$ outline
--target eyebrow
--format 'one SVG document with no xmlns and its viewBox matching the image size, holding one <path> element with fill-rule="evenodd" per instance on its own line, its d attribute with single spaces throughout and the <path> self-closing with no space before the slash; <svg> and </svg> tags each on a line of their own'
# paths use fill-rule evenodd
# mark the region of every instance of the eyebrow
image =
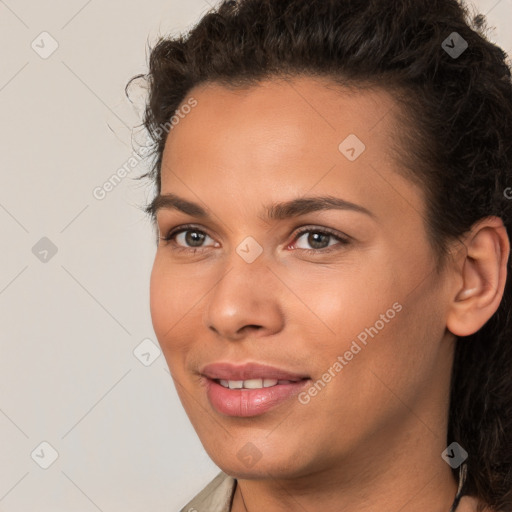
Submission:
<svg viewBox="0 0 512 512">
<path fill-rule="evenodd" d="M 374 218 L 376 217 L 371 211 L 359 205 L 334 196 L 315 196 L 313 197 L 303 197 L 284 202 L 271 204 L 265 208 L 265 216 L 259 218 L 271 220 L 281 220 L 307 214 L 311 212 L 333 209 L 346 210 L 362 213 Z M 207 219 L 211 218 L 206 209 L 198 204 L 182 198 L 171 193 L 157 195 L 149 205 L 145 207 L 144 211 L 154 219 L 159 210 L 176 210 L 191 216 Z"/>
</svg>

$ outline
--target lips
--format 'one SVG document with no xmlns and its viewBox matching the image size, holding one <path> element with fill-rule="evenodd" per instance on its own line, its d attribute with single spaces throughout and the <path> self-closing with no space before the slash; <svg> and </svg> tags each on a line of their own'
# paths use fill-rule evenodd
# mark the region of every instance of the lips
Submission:
<svg viewBox="0 0 512 512">
<path fill-rule="evenodd" d="M 202 376 L 206 383 L 206 395 L 212 407 L 219 413 L 226 416 L 247 417 L 260 415 L 283 403 L 288 402 L 308 385 L 309 377 L 305 375 L 265 365 L 254 363 L 248 363 L 244 365 L 234 365 L 230 363 L 215 363 L 205 366 L 201 371 Z"/>
<path fill-rule="evenodd" d="M 296 373 L 270 366 L 257 363 L 247 363 L 243 365 L 236 365 L 229 363 L 214 363 L 204 366 L 200 372 L 204 376 L 212 380 L 237 381 L 245 381 L 255 379 L 267 379 L 271 380 L 297 382 L 301 380 L 310 378 L 309 375 Z"/>
</svg>

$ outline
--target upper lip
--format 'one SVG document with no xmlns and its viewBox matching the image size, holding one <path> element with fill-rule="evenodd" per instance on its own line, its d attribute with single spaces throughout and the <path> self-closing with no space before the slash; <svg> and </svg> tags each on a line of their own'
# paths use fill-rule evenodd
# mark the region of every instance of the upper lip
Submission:
<svg viewBox="0 0 512 512">
<path fill-rule="evenodd" d="M 236 365 L 228 362 L 218 362 L 205 365 L 199 373 L 213 380 L 235 380 L 240 381 L 252 379 L 271 379 L 280 380 L 299 381 L 303 379 L 310 378 L 306 375 L 287 371 L 279 368 L 257 363 L 248 363 L 240 365 Z"/>
</svg>

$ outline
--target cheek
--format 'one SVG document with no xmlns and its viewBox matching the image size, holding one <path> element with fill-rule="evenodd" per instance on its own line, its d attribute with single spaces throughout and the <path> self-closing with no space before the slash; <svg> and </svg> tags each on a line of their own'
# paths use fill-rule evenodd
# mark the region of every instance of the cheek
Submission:
<svg viewBox="0 0 512 512">
<path fill-rule="evenodd" d="M 317 275 L 315 279 L 301 279 L 297 284 L 297 295 L 307 298 L 311 311 L 306 314 L 307 323 L 311 326 L 309 344 L 304 350 L 312 353 L 317 371 L 326 372 L 336 361 L 338 356 L 346 354 L 349 361 L 342 371 L 344 378 L 338 379 L 335 386 L 356 385 L 369 396 L 380 396 L 376 391 L 384 386 L 372 372 L 400 388 L 408 380 L 421 379 L 420 372 L 428 371 L 435 354 L 437 341 L 442 335 L 442 312 L 437 305 L 439 299 L 434 277 L 427 272 L 428 265 L 418 257 L 411 263 L 403 262 L 398 266 L 398 257 L 386 259 L 386 254 L 380 254 L 370 262 L 353 264 L 348 272 L 340 271 L 334 279 L 326 279 L 326 275 Z"/>
<path fill-rule="evenodd" d="M 415 404 L 421 395 L 426 392 L 433 378 L 438 358 L 439 344 L 443 334 L 443 316 L 436 304 L 435 290 L 426 284 L 418 290 L 418 295 L 403 293 L 398 289 L 393 293 L 387 294 L 388 301 L 372 302 L 364 316 L 364 323 L 356 325 L 351 321 L 350 325 L 354 327 L 350 344 L 353 339 L 361 348 L 345 369 L 345 385 L 350 389 L 357 389 L 361 401 L 370 404 L 387 416 L 402 409 L 404 404 Z M 381 406 L 389 402 L 385 407 Z"/>
<path fill-rule="evenodd" d="M 164 259 L 157 253 L 153 266 L 150 279 L 150 309 L 153 328 L 166 358 L 170 350 L 179 350 L 176 340 L 185 338 L 176 335 L 184 323 L 193 305 L 189 296 L 190 287 L 186 287 L 184 282 L 170 266 L 165 264 Z"/>
<path fill-rule="evenodd" d="M 169 320 L 168 314 L 173 312 L 172 295 L 167 291 L 170 290 L 168 279 L 164 273 L 157 253 L 153 266 L 150 279 L 150 311 L 154 330 L 160 343 L 162 343 L 163 334 L 172 324 Z"/>
<path fill-rule="evenodd" d="M 294 284 L 294 291 L 304 304 L 294 301 L 295 317 L 302 325 L 306 324 L 318 334 L 308 341 L 313 345 L 317 345 L 322 353 L 344 352 L 356 336 L 379 321 L 380 315 L 391 309 L 390 316 L 394 316 L 393 304 L 397 301 L 398 295 L 396 284 L 387 269 L 359 261 L 343 269 L 320 269 L 299 275 Z"/>
</svg>

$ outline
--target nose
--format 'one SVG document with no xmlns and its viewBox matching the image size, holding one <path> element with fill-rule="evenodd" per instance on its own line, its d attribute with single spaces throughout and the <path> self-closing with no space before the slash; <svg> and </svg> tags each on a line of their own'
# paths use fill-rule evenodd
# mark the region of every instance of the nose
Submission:
<svg viewBox="0 0 512 512">
<path fill-rule="evenodd" d="M 284 327 L 284 317 L 282 309 L 282 288 L 279 281 L 262 258 L 248 264 L 235 253 L 229 269 L 217 283 L 206 299 L 206 305 L 203 318 L 206 327 L 214 332 L 220 337 L 233 341 L 240 340 L 248 336 L 255 337 L 263 337 L 279 332 Z"/>
</svg>

